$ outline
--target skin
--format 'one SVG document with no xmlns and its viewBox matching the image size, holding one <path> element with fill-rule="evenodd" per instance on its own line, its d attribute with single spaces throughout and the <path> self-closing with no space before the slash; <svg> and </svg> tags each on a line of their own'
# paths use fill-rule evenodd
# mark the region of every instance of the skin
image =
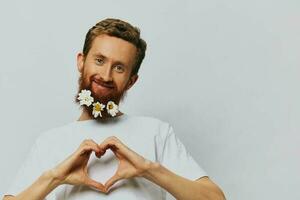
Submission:
<svg viewBox="0 0 300 200">
<path fill-rule="evenodd" d="M 118 105 L 125 92 L 131 88 L 138 79 L 138 75 L 136 74 L 131 76 L 131 72 L 135 61 L 135 57 L 137 49 L 134 45 L 124 40 L 106 35 L 100 35 L 94 39 L 92 46 L 87 56 L 80 53 L 77 56 L 77 67 L 80 74 L 82 74 L 83 78 L 82 82 L 79 87 L 79 91 L 82 89 L 90 89 L 95 100 L 106 104 L 109 100 L 113 100 Z M 90 116 L 91 110 L 83 109 L 83 112 L 79 119 L 80 120 L 94 119 L 92 115 Z M 102 83 L 103 85 L 112 86 L 113 88 L 108 90 L 104 88 L 100 88 L 95 84 L 94 80 L 98 83 Z M 102 112 L 103 117 L 98 120 L 110 117 L 106 112 Z M 117 116 L 124 114 L 120 111 Z"/>
<path fill-rule="evenodd" d="M 84 140 L 75 152 L 52 169 L 45 172 L 30 186 L 16 196 L 5 196 L 4 200 L 15 199 L 42 200 L 57 187 L 64 184 L 79 185 L 85 185 L 104 193 L 109 194 L 111 186 L 119 180 L 140 177 L 144 178 L 163 188 L 179 200 L 195 200 L 206 199 L 223 200 L 225 197 L 221 189 L 211 180 L 207 177 L 203 177 L 196 180 L 190 180 L 180 176 L 169 170 L 159 163 L 148 160 L 127 146 L 115 136 L 107 137 L 103 142 L 88 139 Z M 90 85 L 94 93 L 99 99 L 118 93 L 122 94 L 133 86 L 139 76 L 130 76 L 131 68 L 133 64 L 136 48 L 130 43 L 121 39 L 105 35 L 97 37 L 89 53 L 86 58 L 81 52 L 77 56 L 77 65 L 79 72 L 84 74 L 84 79 L 83 83 Z M 119 161 L 119 164 L 116 172 L 107 182 L 103 184 L 91 179 L 88 174 L 87 169 L 87 164 L 91 154 L 94 153 L 100 160 L 107 150 L 111 150 Z M 114 92 L 96 87 L 91 82 L 91 77 L 94 77 L 106 83 L 112 83 L 115 88 Z M 100 65 L 95 64 L 95 59 L 91 56 L 93 52 L 100 52 L 106 57 L 104 62 Z M 94 118 L 87 111 L 83 111 L 78 120 L 90 120 Z M 121 73 L 119 67 L 115 67 L 120 61 L 129 68 Z M 124 113 L 119 112 L 118 117 Z M 106 118 L 111 116 L 105 115 Z"/>
</svg>

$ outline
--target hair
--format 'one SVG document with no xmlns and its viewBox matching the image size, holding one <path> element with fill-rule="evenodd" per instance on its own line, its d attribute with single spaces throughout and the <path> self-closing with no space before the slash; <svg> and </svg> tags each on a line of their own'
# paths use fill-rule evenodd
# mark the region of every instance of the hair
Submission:
<svg viewBox="0 0 300 200">
<path fill-rule="evenodd" d="M 146 42 L 140 37 L 140 31 L 138 27 L 135 27 L 128 23 L 119 19 L 109 18 L 107 18 L 97 23 L 91 28 L 89 30 L 86 35 L 84 44 L 83 48 L 83 52 L 84 56 L 87 56 L 89 51 L 91 48 L 94 39 L 98 36 L 104 34 L 122 39 L 129 42 L 134 45 L 137 49 L 134 65 L 132 69 L 131 76 L 137 74 L 144 58 L 145 57 L 145 53 L 147 46 Z"/>
</svg>

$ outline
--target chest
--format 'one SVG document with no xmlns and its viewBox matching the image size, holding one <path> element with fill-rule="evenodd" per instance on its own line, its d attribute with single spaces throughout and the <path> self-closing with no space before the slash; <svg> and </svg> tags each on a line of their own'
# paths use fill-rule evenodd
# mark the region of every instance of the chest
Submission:
<svg viewBox="0 0 300 200">
<path fill-rule="evenodd" d="M 146 179 L 136 177 L 134 178 L 118 181 L 111 189 L 111 193 L 107 195 L 84 186 L 63 185 L 57 188 L 55 192 L 54 192 L 56 200 L 71 199 L 69 200 L 100 199 L 107 199 L 114 200 L 112 199 L 144 200 L 158 200 L 163 198 L 163 193 L 161 188 Z M 52 157 L 51 159 L 57 163 L 63 160 L 75 151 L 84 139 L 91 139 L 98 143 L 100 143 L 108 137 L 113 135 L 117 137 L 128 147 L 140 155 L 150 160 L 155 161 L 156 157 L 155 139 L 149 135 L 137 134 L 131 135 L 128 133 L 122 132 L 116 135 L 111 132 L 97 134 L 93 132 L 86 132 L 85 135 L 78 137 L 72 137 L 70 136 L 63 141 L 65 142 L 59 142 L 55 145 L 55 149 L 48 155 Z M 92 152 L 88 164 L 88 171 L 90 178 L 95 180 L 104 184 L 116 171 L 118 167 L 118 160 L 111 150 L 107 150 L 105 154 L 100 158 L 97 158 Z"/>
</svg>

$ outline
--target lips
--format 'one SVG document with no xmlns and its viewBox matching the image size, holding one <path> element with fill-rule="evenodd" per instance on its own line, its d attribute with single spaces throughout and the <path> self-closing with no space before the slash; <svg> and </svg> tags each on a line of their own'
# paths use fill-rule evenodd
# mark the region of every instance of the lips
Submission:
<svg viewBox="0 0 300 200">
<path fill-rule="evenodd" d="M 104 84 L 95 80 L 93 80 L 95 83 L 104 87 L 111 88 L 113 88 L 113 86 L 111 85 Z"/>
<path fill-rule="evenodd" d="M 98 83 L 99 82 L 93 81 L 93 83 L 95 86 L 97 88 L 101 90 L 110 90 L 114 87 L 106 85 Z"/>
</svg>

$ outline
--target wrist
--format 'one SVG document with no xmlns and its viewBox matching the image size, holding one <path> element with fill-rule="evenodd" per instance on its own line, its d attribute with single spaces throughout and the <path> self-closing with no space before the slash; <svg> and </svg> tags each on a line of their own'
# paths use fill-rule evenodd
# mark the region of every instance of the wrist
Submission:
<svg viewBox="0 0 300 200">
<path fill-rule="evenodd" d="M 49 181 L 49 183 L 55 187 L 56 187 L 63 184 L 63 180 L 58 176 L 56 174 L 54 170 L 52 168 L 51 170 L 45 171 L 42 176 L 45 179 Z"/>
<path fill-rule="evenodd" d="M 160 169 L 161 166 L 160 163 L 156 162 L 149 161 L 149 163 L 147 163 L 147 166 L 142 176 L 143 177 L 149 180 L 151 180 L 153 176 L 155 173 L 156 172 Z"/>
</svg>

